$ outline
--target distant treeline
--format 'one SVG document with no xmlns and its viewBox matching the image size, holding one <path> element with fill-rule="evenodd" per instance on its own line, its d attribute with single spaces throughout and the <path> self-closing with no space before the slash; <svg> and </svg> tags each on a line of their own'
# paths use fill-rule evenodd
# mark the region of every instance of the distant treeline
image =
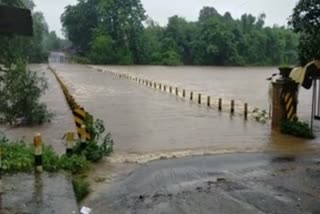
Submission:
<svg viewBox="0 0 320 214">
<path fill-rule="evenodd" d="M 47 61 L 49 52 L 51 51 L 60 50 L 70 45 L 68 41 L 59 38 L 54 31 L 49 31 L 49 28 L 42 13 L 34 10 L 35 6 L 34 2 L 31 0 L 0 0 L 0 5 L 5 5 L 14 7 L 25 8 L 30 9 L 32 13 L 33 23 L 33 37 L 29 37 L 19 36 L 14 35 L 8 36 L 0 35 L 0 64 L 5 64 L 9 65 L 19 60 L 27 61 L 33 63 L 38 63 Z"/>
<path fill-rule="evenodd" d="M 150 18 L 146 16 L 143 6 L 139 0 L 116 1 L 112 0 L 79 0 L 78 5 L 66 7 L 61 19 L 66 35 L 71 42 L 78 56 L 85 58 L 96 64 L 135 64 L 186 65 L 265 65 L 298 64 L 298 35 L 286 28 L 277 26 L 265 27 L 265 14 L 255 17 L 249 14 L 242 15 L 240 19 L 234 19 L 228 11 L 222 16 L 214 7 L 204 7 L 200 12 L 198 21 L 190 22 L 179 16 L 169 18 L 168 25 L 164 27 L 160 26 Z"/>
</svg>

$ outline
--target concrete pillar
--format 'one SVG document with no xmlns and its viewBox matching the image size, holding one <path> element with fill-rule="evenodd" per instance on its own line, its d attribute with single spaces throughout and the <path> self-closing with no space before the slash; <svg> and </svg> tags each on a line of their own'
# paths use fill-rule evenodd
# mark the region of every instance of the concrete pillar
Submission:
<svg viewBox="0 0 320 214">
<path fill-rule="evenodd" d="M 282 120 L 287 120 L 291 121 L 295 119 L 297 116 L 297 106 L 298 88 L 298 84 L 296 83 L 292 80 L 288 78 L 282 78 L 273 83 L 273 88 L 272 119 L 272 128 L 276 130 L 280 130 L 280 125 Z"/>
</svg>

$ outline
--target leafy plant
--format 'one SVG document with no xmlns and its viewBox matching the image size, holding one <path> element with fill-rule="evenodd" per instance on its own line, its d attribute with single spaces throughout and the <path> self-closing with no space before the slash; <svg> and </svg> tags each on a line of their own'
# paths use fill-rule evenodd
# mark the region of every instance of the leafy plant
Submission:
<svg viewBox="0 0 320 214">
<path fill-rule="evenodd" d="M 90 192 L 90 186 L 89 182 L 84 178 L 86 177 L 80 176 L 82 177 L 77 177 L 73 178 L 73 182 L 72 180 L 74 192 L 77 200 L 79 202 L 85 198 Z"/>
<path fill-rule="evenodd" d="M 261 110 L 257 108 L 256 107 L 253 111 L 253 114 L 252 115 L 256 121 L 263 123 L 266 123 L 268 120 L 268 114 L 265 110 Z"/>
<path fill-rule="evenodd" d="M 281 123 L 281 127 L 280 125 L 281 131 L 282 133 L 299 137 L 310 139 L 314 139 L 315 137 L 313 133 L 308 124 L 304 122 L 298 121 L 298 119 L 293 120 L 295 121 L 291 121 L 283 120 Z"/>
<path fill-rule="evenodd" d="M 78 142 L 77 143 L 74 149 L 75 154 L 85 156 L 87 160 L 94 162 L 97 162 L 103 159 L 104 156 L 106 156 L 110 155 L 113 151 L 113 146 L 114 142 L 113 142 L 111 134 L 109 133 L 104 136 L 105 130 L 104 122 L 102 120 L 98 119 L 94 121 L 91 116 L 86 119 L 86 127 L 88 128 L 91 138 L 90 140 L 86 142 L 86 147 L 82 146 L 80 141 Z"/>
<path fill-rule="evenodd" d="M 64 170 L 69 171 L 73 173 L 80 173 L 89 168 L 89 163 L 85 157 L 84 156 L 74 155 L 73 155 L 70 157 L 63 155 L 60 159 L 59 164 L 60 168 Z"/>
<path fill-rule="evenodd" d="M 4 172 L 10 173 L 15 172 L 28 172 L 34 170 L 34 149 L 33 145 L 26 143 L 22 141 L 15 143 L 11 142 L 7 139 L 3 137 L 0 141 L 0 143 L 2 154 L 2 165 Z M 84 171 L 89 168 L 89 163 L 84 156 L 75 155 L 68 157 L 64 155 L 60 157 L 53 149 L 51 146 L 43 146 L 43 167 L 45 171 L 51 172 L 55 172 L 60 170 L 64 170 L 68 171 L 72 173 L 79 173 Z"/>
<path fill-rule="evenodd" d="M 16 64 L 12 66 L 5 71 L 2 71 L 1 74 L 2 81 L 0 84 L 0 112 L 4 120 L 12 124 L 29 124 L 27 125 L 41 124 L 50 121 L 54 114 L 48 112 L 46 104 L 40 103 L 40 98 L 48 87 L 46 79 L 43 77 L 39 77 L 36 73 L 31 71 L 27 68 L 26 63 L 22 60 L 17 60 Z"/>
</svg>

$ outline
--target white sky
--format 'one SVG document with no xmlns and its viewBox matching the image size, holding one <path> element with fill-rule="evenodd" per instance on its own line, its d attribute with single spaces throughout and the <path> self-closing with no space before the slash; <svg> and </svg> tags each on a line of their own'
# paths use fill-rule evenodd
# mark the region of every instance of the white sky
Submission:
<svg viewBox="0 0 320 214">
<path fill-rule="evenodd" d="M 288 17 L 292 14 L 292 11 L 298 0 L 141 0 L 148 15 L 157 22 L 163 25 L 167 24 L 168 17 L 175 15 L 179 15 L 191 21 L 197 20 L 201 9 L 204 6 L 213 6 L 222 14 L 227 11 L 231 12 L 231 13 L 234 18 L 238 18 L 245 13 L 250 13 L 256 16 L 264 12 L 267 16 L 266 21 L 267 25 L 271 25 L 275 24 L 282 25 L 286 25 Z M 64 7 L 71 4 L 76 4 L 78 0 L 34 0 L 36 5 L 36 9 L 43 12 L 51 30 L 55 30 L 61 37 L 61 28 L 60 17 L 64 10 Z"/>
</svg>

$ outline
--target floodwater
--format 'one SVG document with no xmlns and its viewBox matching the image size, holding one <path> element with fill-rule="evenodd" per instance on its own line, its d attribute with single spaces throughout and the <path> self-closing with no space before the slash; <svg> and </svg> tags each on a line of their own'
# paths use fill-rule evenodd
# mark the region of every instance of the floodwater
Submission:
<svg viewBox="0 0 320 214">
<path fill-rule="evenodd" d="M 41 65 L 30 65 L 29 68 L 40 76 L 44 76 L 48 82 L 48 89 L 45 94 L 41 97 L 41 101 L 47 105 L 49 111 L 54 114 L 54 116 L 51 122 L 40 126 L 26 127 L 22 126 L 18 127 L 6 125 L 1 124 L 0 129 L 1 133 L 5 134 L 9 139 L 16 141 L 24 140 L 28 142 L 33 142 L 33 138 L 36 133 L 41 133 L 44 144 L 50 145 L 60 154 L 65 153 L 65 147 L 63 137 L 65 133 L 70 132 L 75 132 L 75 125 L 73 119 L 72 113 L 66 102 L 65 98 L 63 94 L 60 86 L 50 70 L 47 69 L 47 65 L 43 64 Z"/>
<path fill-rule="evenodd" d="M 196 93 L 200 93 L 214 97 L 216 102 L 218 98 L 222 98 L 229 104 L 231 100 L 235 100 L 239 107 L 241 108 L 243 103 L 247 102 L 250 106 L 257 107 L 261 109 L 269 110 L 268 90 L 270 81 L 265 80 L 275 73 L 279 73 L 278 69 L 274 67 L 214 67 L 180 66 L 176 67 L 154 66 L 98 66 L 105 70 L 121 73 L 126 73 L 136 77 L 143 78 L 153 81 L 160 82 L 188 90 L 192 90 Z M 301 88 L 299 95 L 299 106 L 298 110 L 299 117 L 307 122 L 310 122 L 311 114 L 312 91 Z"/>
<path fill-rule="evenodd" d="M 108 72 L 98 72 L 85 66 L 77 65 L 55 64 L 53 66 L 74 95 L 76 100 L 91 113 L 96 117 L 104 120 L 107 128 L 112 134 L 115 141 L 115 154 L 111 157 L 111 162 L 119 163 L 128 162 L 146 162 L 150 160 L 195 155 L 238 152 L 248 152 L 271 151 L 290 153 L 318 151 L 319 147 L 319 140 L 309 141 L 282 135 L 272 132 L 269 124 L 261 124 L 254 121 L 244 121 L 242 117 L 232 117 L 227 113 L 222 113 L 172 95 L 140 85 L 135 82 L 119 78 Z M 114 72 L 129 72 L 150 79 L 169 83 L 173 85 L 228 99 L 237 98 L 237 100 L 246 101 L 262 107 L 267 107 L 267 93 L 268 83 L 265 79 L 276 71 L 272 68 L 261 68 L 261 72 L 256 68 L 226 68 L 219 72 L 218 68 L 202 67 L 151 67 L 147 66 L 139 67 L 124 67 L 115 66 L 104 68 Z M 302 106 L 307 106 L 308 97 L 301 99 Z M 303 115 L 307 115 L 307 108 L 301 107 Z"/>
</svg>

